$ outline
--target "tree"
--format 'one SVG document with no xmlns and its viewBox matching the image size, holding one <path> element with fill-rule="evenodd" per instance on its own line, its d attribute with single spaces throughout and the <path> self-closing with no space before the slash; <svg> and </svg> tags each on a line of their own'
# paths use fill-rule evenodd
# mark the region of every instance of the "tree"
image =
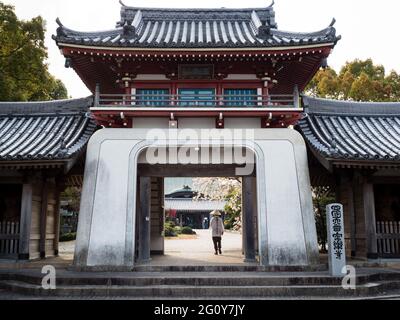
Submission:
<svg viewBox="0 0 400 320">
<path fill-rule="evenodd" d="M 359 101 L 381 101 L 385 102 L 396 101 L 400 101 L 400 76 L 393 70 L 386 76 L 385 69 L 382 65 L 375 65 L 371 59 L 363 60 L 357 59 L 351 62 L 348 62 L 343 66 L 338 75 L 333 69 L 329 68 L 319 71 L 311 82 L 306 90 L 310 95 L 326 98 Z"/>
<path fill-rule="evenodd" d="M 196 178 L 194 181 L 194 188 L 198 193 L 197 199 L 222 200 L 227 201 L 224 209 L 226 214 L 225 219 L 225 225 L 227 229 L 231 228 L 237 231 L 241 229 L 242 198 L 241 196 L 242 186 L 241 180 L 236 178 Z"/>
<path fill-rule="evenodd" d="M 318 72 L 309 85 L 308 89 L 313 95 L 318 96 L 322 96 L 332 98 L 338 98 L 339 91 L 339 81 L 336 71 L 330 68 L 328 68 Z"/>
<path fill-rule="evenodd" d="M 75 212 L 79 212 L 80 207 L 81 193 L 82 192 L 81 188 L 75 187 L 67 187 L 61 194 L 61 200 L 65 201 L 69 201 L 69 207 Z"/>
<path fill-rule="evenodd" d="M 327 252 L 327 235 L 326 212 L 326 206 L 334 202 L 335 198 L 334 195 L 329 187 L 317 187 L 313 189 L 313 199 L 315 219 L 317 232 L 318 244 L 320 245 L 322 254 Z"/>
<path fill-rule="evenodd" d="M 0 2 L 0 101 L 32 101 L 58 99 L 62 99 L 67 98 L 67 91 L 64 85 L 61 81 L 54 78 L 48 71 L 48 65 L 44 62 L 47 58 L 47 49 L 44 44 L 45 36 L 45 22 L 40 16 L 28 21 L 23 21 L 18 19 L 14 11 L 14 7 Z"/>
</svg>

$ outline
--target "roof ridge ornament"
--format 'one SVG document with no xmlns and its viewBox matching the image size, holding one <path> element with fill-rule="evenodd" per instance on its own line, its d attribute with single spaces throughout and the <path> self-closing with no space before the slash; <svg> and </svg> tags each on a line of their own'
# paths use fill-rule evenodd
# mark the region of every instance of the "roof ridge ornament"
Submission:
<svg viewBox="0 0 400 320">
<path fill-rule="evenodd" d="M 251 15 L 251 19 L 253 27 L 257 30 L 258 36 L 265 38 L 269 37 L 271 34 L 271 29 L 269 25 L 265 24 L 263 24 L 260 18 L 255 10 L 253 10 Z"/>
<path fill-rule="evenodd" d="M 67 35 L 64 29 L 64 26 L 58 16 L 56 19 L 56 22 L 58 25 L 59 26 L 56 31 L 57 35 L 57 37 L 67 37 Z"/>
<path fill-rule="evenodd" d="M 133 21 L 134 20 L 129 19 L 127 20 L 126 20 L 123 26 L 123 32 L 124 36 L 126 36 L 131 37 L 136 35 L 136 30 L 135 26 L 132 25 Z"/>
<path fill-rule="evenodd" d="M 57 25 L 60 27 L 64 27 L 64 26 L 61 21 L 59 17 L 57 17 L 56 20 Z"/>
<path fill-rule="evenodd" d="M 275 4 L 275 0 L 272 0 L 272 3 L 266 8 L 273 8 Z"/>
</svg>

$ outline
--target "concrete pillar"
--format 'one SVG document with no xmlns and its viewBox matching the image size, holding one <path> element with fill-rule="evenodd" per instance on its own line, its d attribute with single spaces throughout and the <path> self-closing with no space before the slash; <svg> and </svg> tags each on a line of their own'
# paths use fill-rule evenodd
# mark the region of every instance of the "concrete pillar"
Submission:
<svg viewBox="0 0 400 320">
<path fill-rule="evenodd" d="M 378 259 L 377 247 L 376 226 L 375 205 L 374 188 L 372 183 L 365 182 L 363 186 L 363 198 L 364 206 L 365 224 L 366 238 L 367 254 L 367 258 L 372 259 Z"/>
<path fill-rule="evenodd" d="M 29 250 L 30 244 L 31 227 L 32 215 L 32 199 L 33 189 L 31 183 L 25 183 L 22 188 L 21 209 L 20 233 L 19 254 L 18 258 L 21 260 L 29 260 L 30 256 L 30 252 Z"/>
<path fill-rule="evenodd" d="M 152 178 L 152 183 L 151 216 L 151 254 L 164 255 L 164 237 L 163 233 L 164 229 L 164 219 L 165 221 L 164 212 L 164 178 Z"/>
<path fill-rule="evenodd" d="M 253 199 L 256 195 L 256 190 L 255 190 L 253 181 L 254 177 L 242 177 L 242 208 L 243 212 L 242 216 L 243 238 L 243 246 L 245 258 L 244 262 L 255 262 L 256 260 L 255 244 L 254 221 L 254 203 Z"/>
<path fill-rule="evenodd" d="M 140 177 L 139 188 L 139 201 L 140 199 L 139 208 L 139 224 L 138 228 L 139 236 L 138 259 L 140 263 L 145 263 L 151 261 L 150 254 L 151 228 L 151 221 L 150 217 L 151 211 L 151 177 Z"/>
</svg>

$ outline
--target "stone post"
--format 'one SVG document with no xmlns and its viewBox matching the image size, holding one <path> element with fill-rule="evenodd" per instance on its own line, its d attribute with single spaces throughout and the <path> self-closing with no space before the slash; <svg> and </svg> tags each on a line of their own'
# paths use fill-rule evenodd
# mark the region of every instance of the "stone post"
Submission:
<svg viewBox="0 0 400 320">
<path fill-rule="evenodd" d="M 343 269 L 346 265 L 346 256 L 344 236 L 344 224 L 343 205 L 339 204 L 332 204 L 327 206 L 326 211 L 327 228 L 328 242 L 329 264 L 329 271 L 332 276 L 341 276 L 346 274 L 346 270 L 342 272 Z"/>
</svg>

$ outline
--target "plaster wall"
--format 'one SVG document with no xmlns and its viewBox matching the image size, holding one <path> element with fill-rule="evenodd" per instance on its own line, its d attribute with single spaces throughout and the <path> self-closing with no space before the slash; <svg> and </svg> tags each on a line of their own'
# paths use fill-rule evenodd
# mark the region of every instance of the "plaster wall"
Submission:
<svg viewBox="0 0 400 320">
<path fill-rule="evenodd" d="M 148 130 L 130 129 L 104 129 L 99 131 L 91 138 L 88 148 L 77 241 L 74 264 L 79 267 L 95 266 L 120 267 L 130 267 L 134 265 L 136 198 L 137 164 L 140 156 L 149 147 Z M 243 147 L 255 154 L 257 173 L 257 181 L 258 241 L 260 264 L 272 266 L 304 266 L 318 263 L 318 246 L 312 206 L 311 191 L 305 142 L 295 130 L 285 129 L 255 129 L 252 140 L 234 139 L 228 143 L 237 148 Z M 209 141 L 217 138 L 221 131 L 208 130 L 208 135 L 198 133 L 198 139 L 189 141 L 190 145 L 197 144 L 200 152 L 205 148 L 209 148 Z M 170 146 L 168 140 L 157 141 L 156 145 L 161 148 L 179 148 L 188 144 L 187 140 L 177 140 Z M 213 147 L 226 147 L 228 142 L 216 139 Z M 220 164 L 233 164 L 232 160 L 221 159 Z M 176 130 L 164 130 L 165 135 L 176 134 Z"/>
</svg>

